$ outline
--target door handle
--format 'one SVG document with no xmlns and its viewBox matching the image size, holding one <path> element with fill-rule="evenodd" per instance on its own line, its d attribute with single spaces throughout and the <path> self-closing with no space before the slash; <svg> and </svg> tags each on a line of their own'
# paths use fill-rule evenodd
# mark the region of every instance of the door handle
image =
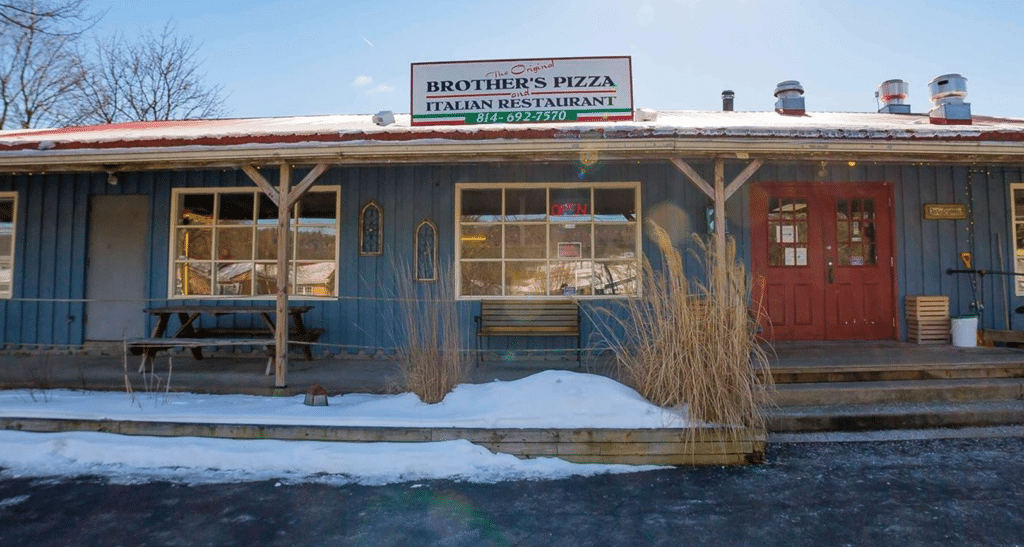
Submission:
<svg viewBox="0 0 1024 547">
<path fill-rule="evenodd" d="M 827 280 L 829 284 L 834 283 L 834 265 L 832 261 L 827 262 Z"/>
</svg>

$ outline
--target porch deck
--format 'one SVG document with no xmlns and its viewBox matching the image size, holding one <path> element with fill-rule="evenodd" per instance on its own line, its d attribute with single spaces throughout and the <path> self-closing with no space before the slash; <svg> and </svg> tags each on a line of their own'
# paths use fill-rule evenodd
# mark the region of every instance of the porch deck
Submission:
<svg viewBox="0 0 1024 547">
<path fill-rule="evenodd" d="M 262 376 L 267 357 L 261 352 L 242 354 L 214 354 L 200 361 L 193 360 L 185 351 L 173 356 L 172 390 L 202 393 L 289 394 L 303 393 L 316 382 L 333 394 L 357 392 L 386 393 L 392 389 L 399 370 L 387 357 L 328 355 L 307 362 L 295 356 L 289 363 L 289 386 L 283 390 L 275 390 L 272 377 Z M 888 341 L 861 342 L 793 342 L 777 343 L 767 349 L 775 382 L 786 383 L 793 375 L 814 373 L 826 375 L 871 374 L 883 369 L 893 374 L 919 375 L 921 370 L 932 368 L 947 371 L 959 368 L 1024 368 L 1024 350 L 1001 347 L 958 348 L 947 345 L 920 345 Z M 9 351 L 0 355 L 0 389 L 26 388 L 49 389 L 123 390 L 125 381 L 123 356 L 113 352 L 31 352 Z M 470 371 L 470 382 L 479 383 L 495 380 L 511 381 L 551 368 L 582 371 L 617 378 L 617 371 L 608 357 L 587 359 L 579 369 L 574 359 L 558 361 L 484 360 Z M 157 374 L 166 376 L 169 356 L 156 358 Z M 138 388 L 142 376 L 134 372 L 135 358 L 129 360 L 129 377 Z M 840 381 L 837 376 L 832 380 L 825 378 L 814 381 Z"/>
</svg>

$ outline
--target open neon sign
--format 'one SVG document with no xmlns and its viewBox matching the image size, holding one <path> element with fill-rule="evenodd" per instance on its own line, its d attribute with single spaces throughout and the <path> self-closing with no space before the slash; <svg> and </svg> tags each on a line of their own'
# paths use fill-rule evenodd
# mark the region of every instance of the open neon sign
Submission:
<svg viewBox="0 0 1024 547">
<path fill-rule="evenodd" d="M 560 204 L 552 204 L 550 214 L 552 216 L 586 215 L 589 208 L 587 204 L 577 203 L 564 203 Z"/>
</svg>

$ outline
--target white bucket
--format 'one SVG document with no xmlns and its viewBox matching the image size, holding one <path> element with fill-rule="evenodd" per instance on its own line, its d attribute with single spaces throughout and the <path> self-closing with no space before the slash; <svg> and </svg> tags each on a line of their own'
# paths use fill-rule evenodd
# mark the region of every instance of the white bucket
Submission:
<svg viewBox="0 0 1024 547">
<path fill-rule="evenodd" d="M 951 318 L 951 331 L 952 345 L 958 347 L 976 347 L 977 343 L 977 330 L 978 316 L 963 316 Z"/>
</svg>

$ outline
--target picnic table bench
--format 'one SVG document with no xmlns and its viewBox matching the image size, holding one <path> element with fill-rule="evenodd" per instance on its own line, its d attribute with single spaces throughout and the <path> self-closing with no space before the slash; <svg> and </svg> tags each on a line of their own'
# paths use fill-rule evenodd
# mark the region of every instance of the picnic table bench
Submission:
<svg viewBox="0 0 1024 547">
<path fill-rule="evenodd" d="M 158 351 L 178 347 L 188 348 L 195 359 L 202 360 L 202 347 L 241 346 L 265 346 L 269 356 L 266 374 L 270 372 L 276 345 L 275 336 L 275 324 L 272 314 L 277 314 L 274 307 L 263 305 L 240 305 L 222 306 L 200 305 L 177 305 L 162 307 L 147 308 L 143 312 L 159 317 L 150 337 L 127 340 L 127 348 L 135 355 L 144 355 L 139 370 L 143 371 L 147 362 L 151 361 Z M 256 314 L 261 318 L 266 328 L 197 327 L 197 322 L 201 316 L 246 315 Z M 316 342 L 323 329 L 307 329 L 302 316 L 313 308 L 308 305 L 294 305 L 287 309 L 292 324 L 288 339 L 305 342 Z M 167 329 L 171 317 L 177 315 L 181 326 L 171 334 Z M 312 360 L 312 352 L 309 344 L 303 344 L 302 349 L 306 360 Z"/>
</svg>

